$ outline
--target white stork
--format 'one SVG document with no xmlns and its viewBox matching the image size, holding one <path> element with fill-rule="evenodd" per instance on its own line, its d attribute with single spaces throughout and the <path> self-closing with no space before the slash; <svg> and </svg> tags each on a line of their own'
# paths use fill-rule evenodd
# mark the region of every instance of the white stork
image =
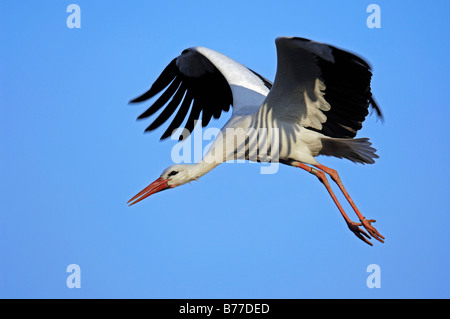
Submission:
<svg viewBox="0 0 450 319">
<path fill-rule="evenodd" d="M 344 187 L 336 171 L 319 163 L 314 157 L 321 155 L 345 158 L 355 163 L 372 164 L 377 156 L 368 138 L 354 138 L 368 114 L 369 105 L 382 117 L 380 109 L 372 98 L 370 83 L 372 74 L 367 62 L 355 55 L 332 46 L 297 37 L 278 37 L 276 41 L 277 53 L 277 69 L 274 83 L 239 63 L 220 53 L 204 47 L 187 48 L 167 66 L 148 91 L 130 102 L 135 103 L 147 100 L 162 92 L 156 101 L 138 119 L 147 118 L 165 106 L 162 111 L 146 131 L 154 130 L 168 120 L 171 115 L 176 114 L 161 139 L 171 136 L 187 117 L 184 127 L 188 134 L 193 130 L 197 119 L 206 127 L 212 117 L 216 118 L 233 106 L 232 115 L 212 144 L 202 160 L 194 164 L 177 164 L 166 168 L 158 179 L 142 190 L 127 203 L 132 205 L 155 193 L 196 180 L 221 163 L 229 160 L 240 159 L 264 162 L 278 162 L 300 168 L 314 175 L 324 184 L 352 232 L 359 238 L 371 246 L 370 235 L 382 243 L 384 238 L 371 224 L 376 221 L 365 218 L 358 209 Z M 337 184 L 359 218 L 360 223 L 350 220 L 334 194 L 327 179 L 326 174 Z M 240 129 L 254 132 L 264 128 L 266 135 L 264 139 L 251 136 L 245 139 L 244 145 L 239 145 L 234 139 L 227 139 L 230 129 Z M 261 153 L 261 139 L 272 151 Z M 250 151 L 250 144 L 257 140 L 257 147 Z M 277 147 L 277 157 L 273 155 Z"/>
</svg>

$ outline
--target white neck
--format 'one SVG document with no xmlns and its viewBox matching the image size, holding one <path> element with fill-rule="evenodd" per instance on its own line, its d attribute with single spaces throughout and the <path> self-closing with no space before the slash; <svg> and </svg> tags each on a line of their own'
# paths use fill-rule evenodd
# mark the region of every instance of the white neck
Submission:
<svg viewBox="0 0 450 319">
<path fill-rule="evenodd" d="M 195 178 L 193 179 L 197 179 L 204 175 L 213 169 L 218 165 L 221 164 L 216 162 L 208 163 L 205 159 L 205 158 L 200 161 L 199 162 L 194 164 L 190 164 L 190 171 Z"/>
<path fill-rule="evenodd" d="M 177 164 L 170 167 L 166 170 L 176 170 L 180 172 L 171 178 L 174 184 L 181 185 L 198 179 L 210 171 L 214 168 L 221 163 L 207 163 L 203 158 L 200 162 L 193 164 Z"/>
</svg>

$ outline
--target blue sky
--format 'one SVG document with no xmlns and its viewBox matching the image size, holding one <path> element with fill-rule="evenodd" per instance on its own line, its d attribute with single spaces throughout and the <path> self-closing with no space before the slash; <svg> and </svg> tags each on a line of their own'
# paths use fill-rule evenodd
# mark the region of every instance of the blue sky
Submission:
<svg viewBox="0 0 450 319">
<path fill-rule="evenodd" d="M 158 1 L 40 1 L 0 1 L 0 125 L 1 164 L 0 169 L 0 298 L 449 298 L 449 166 L 449 145 L 446 128 L 450 117 L 448 79 L 450 49 L 448 20 L 449 2 L 397 1 Z M 323 186 L 311 175 L 292 167 L 283 167 L 274 175 L 260 175 L 260 164 L 223 164 L 193 184 L 157 194 L 130 208 L 125 202 L 157 177 L 171 162 L 170 154 L 175 141 L 158 142 L 165 127 L 152 134 L 142 134 L 149 121 L 135 121 L 147 105 L 128 105 L 128 101 L 145 91 L 171 59 L 190 46 L 205 46 L 230 56 L 272 80 L 276 70 L 275 38 L 281 35 L 305 37 L 357 52 L 371 63 L 374 73 L 372 90 L 387 120 L 383 123 L 370 116 L 357 136 L 370 137 L 381 158 L 373 165 L 357 165 L 340 159 L 318 158 L 323 164 L 337 169 L 348 190 L 364 215 L 377 220 L 376 227 L 386 238 L 385 244 L 365 245 L 350 232 Z M 81 29 L 68 29 L 66 7 L 73 2 L 81 7 Z M 381 29 L 368 29 L 366 7 L 373 2 L 381 7 Z M 81 271 L 81 289 L 66 287 L 68 264 L 79 264 Z M 368 265 L 379 264 L 381 271 L 381 288 L 367 288 Z M 334 187 L 345 209 L 355 217 L 339 191 Z M 223 126 L 227 116 L 211 125 Z"/>
</svg>

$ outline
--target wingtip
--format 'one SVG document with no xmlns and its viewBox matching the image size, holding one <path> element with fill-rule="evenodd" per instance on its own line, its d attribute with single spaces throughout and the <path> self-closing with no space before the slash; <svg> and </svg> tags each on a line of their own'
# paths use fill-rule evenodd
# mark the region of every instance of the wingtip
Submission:
<svg viewBox="0 0 450 319">
<path fill-rule="evenodd" d="M 373 111 L 374 109 L 377 115 L 377 117 L 383 124 L 385 121 L 385 119 L 383 114 L 380 108 L 377 103 L 372 96 L 370 99 L 370 104 L 372 108 Z"/>
<path fill-rule="evenodd" d="M 128 103 L 131 104 L 142 102 L 148 99 L 146 96 L 147 92 L 145 93 L 144 94 L 137 97 L 129 101 Z"/>
</svg>

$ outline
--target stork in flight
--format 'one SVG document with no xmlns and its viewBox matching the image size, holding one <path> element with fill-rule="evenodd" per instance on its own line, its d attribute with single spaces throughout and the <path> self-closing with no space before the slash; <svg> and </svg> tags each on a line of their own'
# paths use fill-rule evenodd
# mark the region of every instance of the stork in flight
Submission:
<svg viewBox="0 0 450 319">
<path fill-rule="evenodd" d="M 370 105 L 381 118 L 381 111 L 372 97 L 370 83 L 372 74 L 367 62 L 355 55 L 332 46 L 297 37 L 279 37 L 275 40 L 277 51 L 277 69 L 274 83 L 239 63 L 220 53 L 204 47 L 194 47 L 185 50 L 168 65 L 148 91 L 129 102 L 134 103 L 145 101 L 162 92 L 155 102 L 138 119 L 146 118 L 163 109 L 146 131 L 151 131 L 159 127 L 173 115 L 173 119 L 160 140 L 170 137 L 182 124 L 187 116 L 184 126 L 188 136 L 198 119 L 206 127 L 212 117 L 218 118 L 232 106 L 232 115 L 212 144 L 202 160 L 194 164 L 177 164 L 166 168 L 158 179 L 142 190 L 127 203 L 132 205 L 155 193 L 196 180 L 223 162 L 234 159 L 255 160 L 261 162 L 277 162 L 300 168 L 314 175 L 323 183 L 345 220 L 349 228 L 358 238 L 371 245 L 370 236 L 383 243 L 384 238 L 371 224 L 376 221 L 363 216 L 344 187 L 336 171 L 319 163 L 314 157 L 321 155 L 345 158 L 355 163 L 372 164 L 377 156 L 368 138 L 355 138 L 357 132 L 362 126 Z M 249 152 L 252 137 L 245 139 L 244 145 L 237 145 L 235 139 L 225 138 L 231 129 L 256 130 L 265 129 L 266 139 L 256 138 L 256 148 Z M 336 197 L 328 182 L 327 175 L 336 183 L 358 217 L 360 222 L 354 222 L 349 218 Z M 260 139 L 273 151 L 262 155 Z M 236 151 L 243 146 L 244 152 Z"/>
</svg>

